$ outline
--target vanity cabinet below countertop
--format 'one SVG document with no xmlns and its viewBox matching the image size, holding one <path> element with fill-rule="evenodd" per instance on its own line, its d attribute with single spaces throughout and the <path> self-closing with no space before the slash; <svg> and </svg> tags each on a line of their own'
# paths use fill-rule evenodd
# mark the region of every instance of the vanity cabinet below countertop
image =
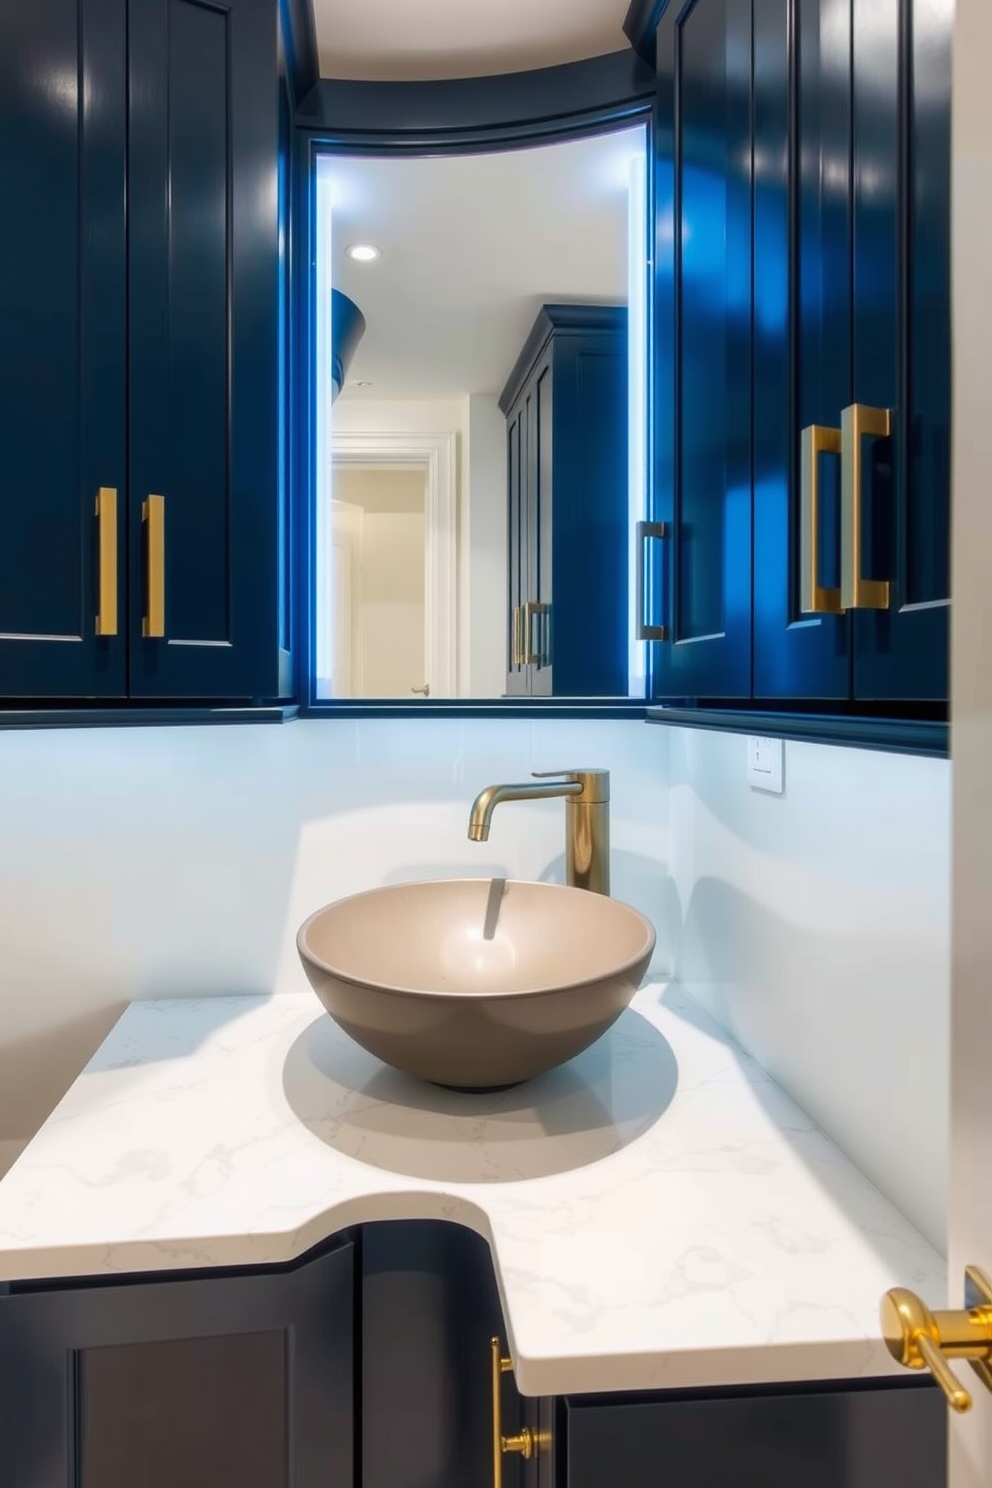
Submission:
<svg viewBox="0 0 992 1488">
<path fill-rule="evenodd" d="M 308 994 L 134 1003 L 0 1185 L 0 1480 L 6 1488 L 157 1488 L 180 1481 L 188 1488 L 496 1488 L 649 1488 L 661 1470 L 689 1488 L 865 1488 L 887 1479 L 907 1488 L 938 1488 L 944 1480 L 945 1402 L 932 1385 L 897 1369 L 877 1334 L 877 1302 L 888 1286 L 910 1284 L 936 1306 L 945 1296 L 944 1264 L 923 1238 L 679 987 L 649 982 L 610 1032 L 570 1066 L 510 1091 L 475 1096 L 430 1089 L 383 1067 L 342 1034 Z M 505 1437 L 533 1432 L 536 1454 L 493 1454 L 495 1376 Z"/>
</svg>

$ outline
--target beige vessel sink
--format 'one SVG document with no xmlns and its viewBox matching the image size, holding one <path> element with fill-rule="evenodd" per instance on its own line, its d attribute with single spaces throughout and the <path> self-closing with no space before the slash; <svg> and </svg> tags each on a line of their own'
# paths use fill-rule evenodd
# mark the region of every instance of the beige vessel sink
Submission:
<svg viewBox="0 0 992 1488">
<path fill-rule="evenodd" d="M 576 888 L 501 878 L 414 883 L 377 889 L 333 903 L 314 914 L 302 925 L 296 940 L 305 971 L 321 1002 L 338 1024 L 362 1046 L 388 1064 L 429 1081 L 461 1089 L 489 1089 L 518 1083 L 566 1062 L 595 1041 L 625 1009 L 645 973 L 655 942 L 654 928 L 640 913 L 615 899 Z"/>
</svg>

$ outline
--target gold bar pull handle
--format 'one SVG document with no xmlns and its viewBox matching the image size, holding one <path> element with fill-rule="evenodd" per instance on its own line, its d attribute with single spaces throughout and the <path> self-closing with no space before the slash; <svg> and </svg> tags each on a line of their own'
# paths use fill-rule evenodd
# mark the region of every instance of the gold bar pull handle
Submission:
<svg viewBox="0 0 992 1488">
<path fill-rule="evenodd" d="M 522 607 L 516 604 L 512 611 L 511 638 L 511 665 L 520 666 L 524 665 L 523 652 L 521 636 L 521 627 Z"/>
<path fill-rule="evenodd" d="M 534 1455 L 535 1445 L 534 1433 L 527 1426 L 519 1433 L 511 1437 L 502 1434 L 501 1374 L 512 1371 L 512 1359 L 503 1356 L 500 1338 L 493 1336 L 491 1340 L 492 1434 L 493 1488 L 503 1488 L 502 1458 L 504 1454 L 519 1454 L 527 1461 Z"/>
<path fill-rule="evenodd" d="M 890 605 L 890 584 L 886 581 L 863 578 L 862 532 L 863 514 L 862 443 L 865 437 L 882 438 L 890 436 L 892 425 L 891 411 L 854 403 L 841 412 L 842 471 L 842 536 L 841 585 L 842 603 L 845 609 L 888 609 Z"/>
<path fill-rule="evenodd" d="M 808 614 L 840 614 L 844 608 L 840 588 L 822 586 L 819 581 L 819 456 L 823 454 L 841 455 L 841 429 L 810 424 L 801 434 L 800 579 L 800 610 Z"/>
<path fill-rule="evenodd" d="M 550 651 L 550 605 L 534 601 L 528 601 L 524 607 L 523 663 L 542 668 L 551 664 Z M 534 621 L 536 617 L 539 621 L 539 638 L 535 645 L 534 634 Z"/>
<path fill-rule="evenodd" d="M 973 1403 L 971 1394 L 960 1382 L 946 1360 L 953 1358 L 967 1359 L 987 1390 L 992 1391 L 992 1283 L 980 1268 L 969 1266 L 965 1272 L 965 1309 L 933 1312 L 913 1291 L 902 1288 L 890 1289 L 882 1298 L 880 1309 L 881 1330 L 887 1347 L 897 1362 L 912 1370 L 928 1369 L 943 1392 L 951 1409 L 960 1414 L 970 1410 Z"/>
<path fill-rule="evenodd" d="M 641 641 L 665 641 L 667 637 L 667 627 L 663 624 L 653 624 L 645 617 L 645 599 L 646 585 L 645 574 L 647 542 L 651 540 L 662 540 L 668 536 L 667 524 L 663 522 L 647 521 L 638 521 L 636 528 L 637 542 L 635 611 L 636 615 L 636 640 Z"/>
<path fill-rule="evenodd" d="M 98 539 L 97 585 L 98 601 L 95 629 L 96 636 L 109 637 L 118 635 L 118 535 L 117 488 L 100 487 L 96 496 L 95 509 Z"/>
<path fill-rule="evenodd" d="M 149 495 L 142 505 L 142 520 L 145 530 L 147 545 L 146 606 L 142 627 L 142 635 L 147 638 L 163 638 L 165 634 L 165 498 L 159 495 Z"/>
</svg>

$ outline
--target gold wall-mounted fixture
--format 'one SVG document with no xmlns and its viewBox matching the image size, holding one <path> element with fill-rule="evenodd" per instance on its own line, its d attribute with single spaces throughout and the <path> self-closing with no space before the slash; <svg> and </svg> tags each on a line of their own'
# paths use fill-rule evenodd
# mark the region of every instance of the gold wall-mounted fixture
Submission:
<svg viewBox="0 0 992 1488">
<path fill-rule="evenodd" d="M 841 416 L 842 500 L 841 602 L 844 609 L 888 609 L 890 605 L 890 587 L 887 581 L 866 579 L 862 575 L 862 529 L 863 515 L 862 442 L 866 437 L 881 438 L 890 436 L 892 425 L 891 411 L 854 403 L 843 410 Z"/>
<path fill-rule="evenodd" d="M 95 500 L 98 540 L 96 635 L 102 637 L 116 636 L 118 632 L 118 525 L 117 504 L 118 494 L 116 488 L 100 487 Z"/>
<path fill-rule="evenodd" d="M 499 1337 L 493 1336 L 491 1340 L 492 1428 L 493 1488 L 503 1488 L 502 1458 L 506 1454 L 519 1454 L 527 1461 L 533 1456 L 536 1444 L 534 1434 L 529 1427 L 524 1427 L 517 1435 L 505 1436 L 502 1431 L 501 1377 L 503 1373 L 512 1372 L 512 1360 L 502 1355 L 502 1346 Z"/>
<path fill-rule="evenodd" d="M 610 895 L 610 791 L 608 770 L 533 771 L 535 780 L 547 780 L 547 784 L 524 783 L 491 785 L 479 793 L 472 805 L 468 830 L 469 839 L 478 842 L 488 841 L 493 812 L 500 802 L 566 797 L 566 881 L 568 885 Z"/>
<path fill-rule="evenodd" d="M 824 454 L 842 455 L 842 434 L 840 429 L 811 424 L 802 431 L 801 441 L 800 570 L 800 609 L 805 614 L 838 614 L 844 611 L 841 588 L 822 586 L 819 580 L 820 553 L 819 548 L 819 457 Z"/>
<path fill-rule="evenodd" d="M 908 1289 L 896 1288 L 884 1293 L 880 1308 L 880 1320 L 883 1337 L 892 1356 L 905 1367 L 916 1370 L 929 1369 L 953 1410 L 963 1413 L 972 1407 L 972 1397 L 948 1365 L 948 1358 L 967 1359 L 985 1387 L 992 1392 L 992 1282 L 978 1267 L 968 1266 L 965 1273 L 965 1309 L 931 1311 L 921 1298 Z"/>
<path fill-rule="evenodd" d="M 651 540 L 665 540 L 668 535 L 668 526 L 665 522 L 639 521 L 636 526 L 637 546 L 636 573 L 636 592 L 635 611 L 637 619 L 636 639 L 640 641 L 663 641 L 667 639 L 668 631 L 665 624 L 653 624 L 648 621 L 645 614 L 646 581 L 645 576 L 647 543 Z"/>
<path fill-rule="evenodd" d="M 161 638 L 165 636 L 165 499 L 159 495 L 149 495 L 142 505 L 142 521 L 145 529 L 147 549 L 146 607 L 141 633 L 147 638 Z"/>
</svg>

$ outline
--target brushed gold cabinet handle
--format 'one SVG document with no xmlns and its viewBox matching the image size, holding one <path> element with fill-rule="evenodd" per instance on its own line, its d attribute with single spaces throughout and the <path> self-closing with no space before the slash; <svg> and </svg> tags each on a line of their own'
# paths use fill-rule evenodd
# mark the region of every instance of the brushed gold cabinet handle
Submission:
<svg viewBox="0 0 992 1488">
<path fill-rule="evenodd" d="M 95 511 L 98 529 L 98 574 L 97 578 L 98 604 L 95 626 L 96 635 L 102 637 L 116 636 L 118 632 L 118 533 L 117 488 L 100 487 L 96 496 Z"/>
<path fill-rule="evenodd" d="M 891 411 L 855 403 L 841 412 L 842 474 L 841 498 L 842 520 L 841 603 L 845 609 L 888 609 L 890 605 L 890 584 L 886 581 L 866 579 L 862 575 L 862 526 L 863 492 L 861 450 L 864 437 L 882 438 L 890 436 L 892 424 Z"/>
<path fill-rule="evenodd" d="M 645 573 L 647 544 L 649 540 L 664 540 L 668 535 L 667 523 L 651 521 L 638 521 L 636 526 L 637 546 L 636 572 L 635 576 L 636 588 L 635 611 L 637 619 L 636 624 L 636 640 L 641 641 L 666 641 L 668 632 L 666 625 L 649 623 L 645 615 L 645 596 L 646 586 Z"/>
<path fill-rule="evenodd" d="M 840 455 L 842 447 L 841 429 L 811 424 L 801 432 L 801 488 L 800 533 L 801 566 L 800 575 L 800 608 L 803 613 L 820 614 L 838 614 L 843 612 L 841 588 L 822 586 L 819 581 L 819 456 L 823 454 Z"/>
<path fill-rule="evenodd" d="M 946 1361 L 950 1358 L 966 1358 L 987 1389 L 992 1390 L 992 1283 L 980 1268 L 969 1266 L 965 1272 L 965 1308 L 960 1310 L 933 1311 L 912 1291 L 902 1288 L 891 1289 L 883 1296 L 880 1308 L 880 1320 L 883 1337 L 892 1356 L 905 1367 L 915 1370 L 928 1369 L 944 1393 L 951 1409 L 960 1413 L 970 1410 L 973 1402 L 970 1392 L 962 1385 Z"/>
<path fill-rule="evenodd" d="M 501 1375 L 512 1371 L 512 1359 L 503 1356 L 501 1340 L 495 1336 L 491 1339 L 492 1427 L 493 1488 L 503 1488 L 502 1458 L 504 1454 L 519 1454 L 527 1461 L 533 1456 L 535 1448 L 534 1433 L 526 1426 L 516 1436 L 504 1436 L 502 1430 Z"/>
<path fill-rule="evenodd" d="M 159 495 L 149 495 L 142 505 L 142 519 L 147 539 L 147 587 L 146 610 L 143 618 L 142 633 L 145 638 L 161 638 L 165 636 L 165 499 Z"/>
<path fill-rule="evenodd" d="M 512 615 L 511 640 L 511 665 L 516 666 L 523 666 L 521 635 L 521 605 L 513 606 Z"/>
<path fill-rule="evenodd" d="M 550 605 L 534 601 L 528 601 L 524 607 L 523 664 L 533 665 L 541 668 L 551 664 L 550 651 Z M 540 637 L 535 646 L 534 639 L 534 618 L 539 620 Z"/>
</svg>

